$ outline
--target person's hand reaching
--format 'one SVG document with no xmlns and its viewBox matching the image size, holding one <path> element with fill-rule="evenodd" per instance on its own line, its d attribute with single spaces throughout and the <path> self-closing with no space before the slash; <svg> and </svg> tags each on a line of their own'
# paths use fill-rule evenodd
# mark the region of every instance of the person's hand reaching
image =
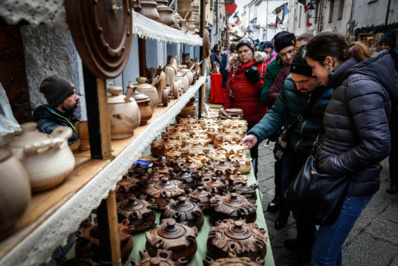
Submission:
<svg viewBox="0 0 398 266">
<path fill-rule="evenodd" d="M 257 144 L 258 140 L 258 138 L 254 135 L 251 134 L 246 136 L 241 140 L 241 143 L 246 145 L 250 149 Z"/>
</svg>

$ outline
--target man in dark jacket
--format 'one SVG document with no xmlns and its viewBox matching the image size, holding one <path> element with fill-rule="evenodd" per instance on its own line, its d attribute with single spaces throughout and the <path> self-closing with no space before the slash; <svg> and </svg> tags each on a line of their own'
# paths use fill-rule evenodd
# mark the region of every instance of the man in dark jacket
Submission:
<svg viewBox="0 0 398 266">
<path fill-rule="evenodd" d="M 68 144 L 71 145 L 79 140 L 74 127 L 75 124 L 78 120 L 74 112 L 78 108 L 79 97 L 75 92 L 75 85 L 68 80 L 55 75 L 47 78 L 43 80 L 40 86 L 40 92 L 42 92 L 47 100 L 47 104 L 37 107 L 33 115 L 33 119 L 37 124 L 37 129 L 44 133 L 51 134 L 54 129 L 60 126 L 67 126 L 71 128 L 73 133 L 71 137 L 68 141 Z"/>
<path fill-rule="evenodd" d="M 293 122 L 306 108 L 312 97 L 315 101 L 308 114 L 295 128 L 289 143 L 281 160 L 281 184 L 279 194 L 282 195 L 301 168 L 311 151 L 314 142 L 320 130 L 325 109 L 328 104 L 332 94 L 333 90 L 321 84 L 319 80 L 312 75 L 312 70 L 308 65 L 303 57 L 302 58 L 304 47 L 301 47 L 295 56 L 290 67 L 291 74 L 287 77 L 283 85 L 275 103 L 269 111 L 259 123 L 249 131 L 247 136 L 241 141 L 250 147 L 266 139 L 275 133 L 283 126 L 287 126 Z M 306 226 L 298 221 L 297 225 L 298 229 L 298 238 L 300 242 L 299 260 L 308 260 L 311 253 L 311 247 L 314 239 L 300 234 L 307 231 L 301 230 L 302 226 Z M 290 212 L 286 205 L 286 201 L 282 196 L 280 200 L 281 210 L 279 216 L 275 223 L 275 229 L 281 229 L 286 225 Z"/>
<path fill-rule="evenodd" d="M 212 50 L 212 54 L 210 56 L 210 60 L 213 74 L 214 72 L 215 74 L 217 67 L 219 67 L 221 63 L 221 55 L 220 53 L 221 49 L 219 44 L 215 44 Z"/>
</svg>

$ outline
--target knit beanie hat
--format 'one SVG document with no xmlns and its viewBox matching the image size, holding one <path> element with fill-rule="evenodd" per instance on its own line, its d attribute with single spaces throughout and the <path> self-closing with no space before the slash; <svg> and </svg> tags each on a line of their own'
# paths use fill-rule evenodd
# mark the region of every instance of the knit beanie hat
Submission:
<svg viewBox="0 0 398 266">
<path fill-rule="evenodd" d="M 289 46 L 294 46 L 295 44 L 296 38 L 294 34 L 286 31 L 283 31 L 278 33 L 274 36 L 274 40 L 275 48 L 278 53 L 283 49 Z"/>
<path fill-rule="evenodd" d="M 53 108 L 64 102 L 65 99 L 73 94 L 75 88 L 74 84 L 69 81 L 68 80 L 63 78 L 56 75 L 54 75 L 43 80 L 40 86 L 40 92 L 42 92 L 47 100 L 47 103 Z"/>
<path fill-rule="evenodd" d="M 244 38 L 240 40 L 239 41 L 237 45 L 237 49 L 238 51 L 240 47 L 245 45 L 249 47 L 253 53 L 254 55 L 255 50 L 255 46 L 253 40 L 252 40 L 249 38 Z"/>
<path fill-rule="evenodd" d="M 274 50 L 275 49 L 273 44 L 272 41 L 267 41 L 263 44 L 263 48 L 265 48 L 269 47 L 273 49 Z"/>
<path fill-rule="evenodd" d="M 293 58 L 292 62 L 290 66 L 290 73 L 293 73 L 311 77 L 313 77 L 312 73 L 312 69 L 308 64 L 305 58 L 304 57 L 304 53 L 305 45 L 304 45 L 300 47 Z"/>
<path fill-rule="evenodd" d="M 379 43 L 384 42 L 392 48 L 395 48 L 396 44 L 396 36 L 394 28 L 389 30 L 385 31 L 383 36 L 380 38 Z"/>
</svg>

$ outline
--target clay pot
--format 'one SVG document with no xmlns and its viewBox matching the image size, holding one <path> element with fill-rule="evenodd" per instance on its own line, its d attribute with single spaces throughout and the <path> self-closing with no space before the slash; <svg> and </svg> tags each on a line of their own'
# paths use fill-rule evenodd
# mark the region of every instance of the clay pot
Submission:
<svg viewBox="0 0 398 266">
<path fill-rule="evenodd" d="M 238 161 L 240 165 L 238 172 L 239 172 L 244 175 L 245 174 L 249 173 L 252 168 L 251 164 L 252 158 L 249 159 L 245 158 L 239 156 L 239 157 L 234 154 L 232 155 L 230 155 L 229 159 L 232 161 Z"/>
<path fill-rule="evenodd" d="M 186 67 L 181 69 L 180 68 L 180 72 L 184 77 L 185 75 L 188 79 L 188 81 L 189 85 L 193 84 L 193 74 L 190 69 L 186 69 Z"/>
<path fill-rule="evenodd" d="M 214 146 L 218 148 L 219 147 L 223 144 L 226 143 L 225 145 L 228 143 L 238 143 L 244 137 L 241 137 L 238 135 L 231 132 L 230 130 L 226 129 L 225 132 L 221 132 L 214 136 Z"/>
<path fill-rule="evenodd" d="M 140 111 L 140 117 L 141 119 L 140 126 L 145 125 L 146 125 L 152 116 L 153 112 L 150 106 L 150 100 L 148 96 L 144 94 L 140 93 L 136 91 L 137 87 L 134 87 L 131 81 L 129 81 L 127 88 L 133 90 L 133 94 L 131 96 L 136 101 Z"/>
<path fill-rule="evenodd" d="M 177 149 L 182 145 L 177 141 L 160 139 L 158 140 L 154 140 L 151 144 L 151 154 L 157 157 L 166 155 L 168 151 L 170 151 L 173 149 Z"/>
<path fill-rule="evenodd" d="M 225 180 L 229 181 L 230 174 L 231 175 L 232 175 L 236 174 L 240 166 L 238 162 L 229 162 L 225 160 L 214 160 L 212 167 L 214 168 L 214 172 L 215 172 L 217 176 L 221 178 L 221 180 Z"/>
<path fill-rule="evenodd" d="M 180 173 L 179 173 L 174 177 L 179 180 L 184 184 L 185 188 L 194 189 L 196 186 L 196 179 L 197 175 L 193 173 L 191 169 L 189 168 L 182 168 Z"/>
<path fill-rule="evenodd" d="M 243 257 L 223 258 L 215 260 L 214 260 L 210 257 L 206 257 L 203 261 L 203 265 L 206 266 L 257 266 L 263 266 L 265 262 L 264 261 L 264 260 L 258 257 L 255 261 L 253 261 L 249 258 L 247 257 Z"/>
<path fill-rule="evenodd" d="M 217 195 L 211 198 L 210 217 L 213 221 L 221 221 L 225 219 L 231 219 L 235 220 L 244 219 L 249 223 L 254 223 L 256 220 L 256 214 L 257 206 L 253 203 L 249 201 L 243 196 L 236 193 L 232 193 L 225 196 L 221 196 Z"/>
<path fill-rule="evenodd" d="M 118 210 L 117 208 L 118 215 L 118 219 L 119 223 L 126 219 L 130 220 L 130 224 L 134 226 L 133 233 L 137 232 L 144 231 L 151 227 L 154 223 L 156 218 L 156 214 L 153 207 L 150 202 L 142 199 L 138 199 L 135 197 L 130 197 L 130 198 L 122 201 L 118 203 Z"/>
<path fill-rule="evenodd" d="M 151 84 L 155 84 L 158 94 L 158 105 L 163 104 L 163 106 L 167 106 L 168 104 L 168 93 L 166 99 L 165 99 L 164 95 L 164 91 L 166 88 L 167 81 L 166 78 L 166 74 L 160 66 L 157 68 L 151 68 L 147 70 L 147 75 L 148 79 Z"/>
<path fill-rule="evenodd" d="M 175 24 L 175 22 L 173 14 L 174 10 L 167 6 L 167 0 L 158 0 L 157 3 L 158 3 L 157 10 L 159 14 L 159 22 L 160 22 L 166 25 L 171 26 L 174 24 Z"/>
<path fill-rule="evenodd" d="M 255 203 L 257 199 L 257 195 L 256 190 L 258 187 L 259 186 L 255 184 L 248 186 L 247 185 L 247 181 L 241 180 L 235 180 L 233 183 L 233 188 L 232 186 L 231 192 L 235 192 L 243 196 L 250 201 L 250 202 Z"/>
<path fill-rule="evenodd" d="M 163 219 L 159 225 L 154 227 L 150 232 L 146 232 L 146 236 L 147 240 L 146 245 L 146 249 L 151 256 L 155 256 L 158 249 L 164 249 L 172 251 L 172 260 L 177 262 L 179 258 L 185 257 L 189 261 L 191 260 L 196 252 L 197 248 L 196 238 L 198 231 L 196 227 L 190 227 L 186 225 L 178 223 L 173 219 L 169 218 L 167 219 Z"/>
<path fill-rule="evenodd" d="M 29 177 L 31 187 L 33 192 L 49 189 L 59 184 L 73 171 L 75 164 L 75 159 L 68 145 L 68 140 L 72 134 L 72 130 L 70 127 L 62 126 L 55 128 L 51 135 L 40 132 L 36 129 L 37 124 L 33 122 L 29 122 L 21 125 L 22 131 L 4 136 L 4 140 L 6 145 L 23 165 Z"/>
<path fill-rule="evenodd" d="M 199 205 L 204 213 L 206 213 L 209 211 L 210 207 L 210 202 L 211 194 L 207 191 L 205 190 L 203 186 L 199 186 L 196 191 L 191 192 L 189 195 L 190 200 L 198 204 L 201 203 L 201 205 Z"/>
<path fill-rule="evenodd" d="M 231 143 L 225 142 L 219 145 L 219 148 L 225 150 L 228 159 L 233 155 L 239 155 L 239 153 L 244 152 L 248 147 L 242 143 L 237 143 L 234 141 L 229 142 Z"/>
<path fill-rule="evenodd" d="M 156 181 L 146 187 L 145 193 L 154 199 L 155 203 L 159 207 L 168 205 L 172 198 L 176 199 L 180 196 L 185 196 L 185 190 L 184 192 L 185 187 L 183 186 L 181 181 L 177 180 L 170 180 L 167 178 L 163 177 L 160 181 Z"/>
<path fill-rule="evenodd" d="M 187 15 L 188 12 L 191 11 L 191 5 L 193 1 L 194 0 L 178 0 L 178 12 L 181 16 L 181 17 L 185 19 Z"/>
<path fill-rule="evenodd" d="M 0 148 L 0 183 L 1 181 L 0 190 L 0 241 L 13 232 L 14 227 L 17 221 L 27 209 L 31 196 L 31 190 L 28 175 L 20 161 L 14 156 L 10 150 L 4 148 Z"/>
<path fill-rule="evenodd" d="M 133 93 L 133 91 L 128 89 L 126 96 L 122 95 L 118 95 L 122 92 L 122 87 L 111 86 L 113 87 L 108 88 L 108 92 L 113 96 L 108 97 L 108 110 L 110 114 L 111 134 L 111 139 L 119 139 L 126 138 L 130 137 L 134 135 L 134 129 L 138 127 L 141 121 L 140 113 L 138 105 L 134 99 L 130 97 Z"/>
<path fill-rule="evenodd" d="M 159 21 L 159 14 L 156 7 L 157 7 L 157 3 L 155 1 L 149 0 L 140 0 L 139 3 L 141 6 L 140 14 L 144 15 L 146 17 L 156 21 Z"/>
<path fill-rule="evenodd" d="M 185 197 L 179 197 L 178 200 L 171 200 L 169 205 L 161 208 L 162 214 L 161 212 L 160 220 L 167 218 L 175 218 L 176 222 L 181 223 L 185 222 L 190 227 L 196 227 L 199 232 L 203 225 L 204 221 L 204 216 L 202 211 L 198 204 L 192 202 Z"/>
<path fill-rule="evenodd" d="M 133 8 L 135 12 L 140 13 L 140 12 L 142 8 L 138 1 L 139 0 L 132 0 L 132 8 Z"/>
<path fill-rule="evenodd" d="M 138 262 L 133 261 L 130 261 L 124 265 L 143 266 L 149 266 L 153 265 L 166 266 L 184 266 L 188 264 L 188 260 L 187 262 L 185 258 L 180 258 L 175 262 L 171 259 L 172 257 L 172 251 L 167 250 L 163 249 L 158 249 L 156 255 L 152 257 L 149 254 L 146 250 L 142 252 L 140 250 L 139 252 L 141 260 Z"/>
<path fill-rule="evenodd" d="M 236 118 L 228 119 L 220 121 L 222 126 L 225 128 L 227 128 L 236 127 L 241 129 L 246 132 L 247 130 L 247 121 L 243 120 L 240 119 L 235 117 Z"/>
<path fill-rule="evenodd" d="M 247 182 L 248 180 L 247 176 L 242 174 L 240 173 L 242 172 L 237 172 L 236 174 L 232 175 L 230 175 L 229 180 L 231 186 L 232 184 L 233 186 L 234 182 L 238 181 L 242 181 Z"/>
<path fill-rule="evenodd" d="M 80 258 L 85 256 L 85 254 L 93 254 L 93 261 L 100 262 L 99 245 L 100 237 L 101 237 L 97 222 L 92 224 L 88 221 L 82 222 L 83 231 L 76 233 L 78 237 L 75 247 L 75 252 L 76 256 Z M 121 255 L 122 261 L 126 261 L 128 258 L 133 248 L 134 244 L 131 234 L 134 230 L 134 226 L 129 225 L 129 220 L 125 219 L 122 223 L 118 225 L 119 238 L 120 244 Z"/>
<path fill-rule="evenodd" d="M 134 177 L 131 177 L 126 174 L 122 178 L 117 184 L 116 187 L 116 193 L 118 201 L 126 199 L 134 195 L 135 196 L 139 196 L 142 192 L 142 187 L 140 183 L 140 180 Z"/>
<path fill-rule="evenodd" d="M 138 86 L 137 87 L 137 91 L 146 95 L 150 98 L 150 106 L 153 112 L 155 110 L 158 104 L 159 100 L 159 99 L 157 91 L 153 84 L 150 84 L 146 83 L 147 79 L 146 77 L 139 77 L 135 80 L 139 83 L 134 85 Z M 157 81 L 157 79 L 153 81 L 154 85 Z"/>
<path fill-rule="evenodd" d="M 210 178 L 208 177 L 202 178 L 202 182 L 205 189 L 210 192 L 213 196 L 216 195 L 224 195 L 227 191 L 227 184 L 229 183 L 221 181 L 220 179 L 215 176 L 213 176 Z"/>
<path fill-rule="evenodd" d="M 254 261 L 256 261 L 259 256 L 260 260 L 265 258 L 267 251 L 267 238 L 265 235 L 265 230 L 261 228 L 259 229 L 257 225 L 253 223 L 247 223 L 242 220 L 236 221 L 229 219 L 216 222 L 216 226 L 212 227 L 209 232 L 207 243 L 207 250 L 210 256 L 216 259 L 230 257 L 247 257 Z"/>
</svg>

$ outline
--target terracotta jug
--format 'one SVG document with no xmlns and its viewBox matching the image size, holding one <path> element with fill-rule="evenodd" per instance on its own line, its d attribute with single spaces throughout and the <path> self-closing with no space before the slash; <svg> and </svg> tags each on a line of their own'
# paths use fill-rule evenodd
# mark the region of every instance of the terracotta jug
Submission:
<svg viewBox="0 0 398 266">
<path fill-rule="evenodd" d="M 108 109 L 110 114 L 111 124 L 111 139 L 118 139 L 127 138 L 134 135 L 134 129 L 138 127 L 141 121 L 139 108 L 137 102 L 130 96 L 133 94 L 133 90 L 128 90 L 126 95 L 120 95 L 122 88 L 117 86 L 113 86 L 108 88 L 108 92 L 112 95 L 108 97 Z"/>
<path fill-rule="evenodd" d="M 31 196 L 31 192 L 28 175 L 20 161 L 14 156 L 10 150 L 4 148 L 0 148 L 0 226 L 0 241 L 13 232 L 13 229 L 18 219 L 27 209 Z"/>
<path fill-rule="evenodd" d="M 72 133 L 71 127 L 61 126 L 56 128 L 50 135 L 40 132 L 36 128 L 37 123 L 31 122 L 21 124 L 22 133 L 13 133 L 5 136 L 4 139 L 8 148 L 10 148 L 13 153 L 21 162 L 29 176 L 31 187 L 34 192 L 45 190 L 53 187 L 59 184 L 73 171 L 75 164 L 75 159 L 68 145 L 68 140 Z"/>
<path fill-rule="evenodd" d="M 133 86 L 132 81 L 129 81 L 127 88 L 132 90 L 134 91 L 131 97 L 134 98 L 138 105 L 140 112 L 141 121 L 140 122 L 140 126 L 145 125 L 147 124 L 149 119 L 153 116 L 153 112 L 150 106 L 150 100 L 148 96 L 142 93 L 140 93 L 136 91 L 137 87 Z"/>
<path fill-rule="evenodd" d="M 198 233 L 196 227 L 189 227 L 183 224 L 178 223 L 173 219 L 169 218 L 167 219 L 163 219 L 159 225 L 154 227 L 150 232 L 146 232 L 146 236 L 147 240 L 146 245 L 146 249 L 151 256 L 155 256 L 158 249 L 164 249 L 172 251 L 172 260 L 176 261 L 180 258 L 185 257 L 189 261 L 191 260 L 196 252 L 197 248 L 196 237 Z"/>
<path fill-rule="evenodd" d="M 134 85 L 138 86 L 137 87 L 137 91 L 146 95 L 150 98 L 150 106 L 153 111 L 157 107 L 159 100 L 158 94 L 156 89 L 153 84 L 150 84 L 146 83 L 147 79 L 146 77 L 139 77 L 135 80 L 139 83 Z M 152 82 L 155 84 L 156 83 L 158 79 L 156 79 Z"/>
</svg>

